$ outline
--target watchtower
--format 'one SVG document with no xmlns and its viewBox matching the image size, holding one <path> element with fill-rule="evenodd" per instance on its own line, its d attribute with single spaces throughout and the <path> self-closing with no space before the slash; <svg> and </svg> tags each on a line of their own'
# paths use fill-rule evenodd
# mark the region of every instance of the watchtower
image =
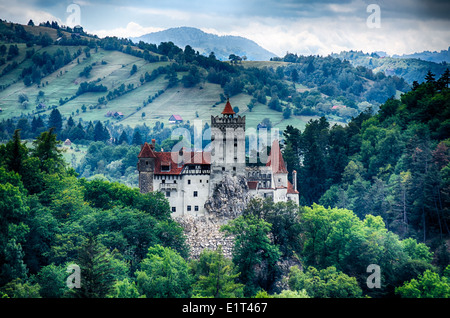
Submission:
<svg viewBox="0 0 450 318">
<path fill-rule="evenodd" d="M 239 116 L 234 112 L 228 98 L 226 104 L 221 116 L 211 116 L 211 168 L 210 185 L 212 192 L 217 183 L 221 182 L 224 173 L 228 173 L 232 175 L 241 176 L 245 176 L 245 116 Z"/>
<path fill-rule="evenodd" d="M 155 148 L 155 141 L 153 138 L 151 146 L 146 142 L 144 143 L 138 156 L 138 160 L 137 169 L 139 173 L 139 187 L 141 193 L 147 193 L 153 191 L 153 179 L 155 167 L 155 162 L 156 156 L 154 152 Z"/>
</svg>

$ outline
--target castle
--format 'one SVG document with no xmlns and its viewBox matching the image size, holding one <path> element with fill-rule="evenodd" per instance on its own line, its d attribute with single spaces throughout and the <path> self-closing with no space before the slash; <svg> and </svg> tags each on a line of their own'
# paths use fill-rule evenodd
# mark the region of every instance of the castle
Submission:
<svg viewBox="0 0 450 318">
<path fill-rule="evenodd" d="M 138 156 L 139 187 L 141 193 L 160 191 L 164 193 L 170 204 L 173 217 L 188 215 L 202 215 L 206 214 L 205 203 L 213 192 L 217 185 L 221 183 L 223 176 L 227 173 L 233 176 L 244 177 L 247 181 L 249 195 L 262 198 L 271 197 L 276 202 L 292 200 L 298 204 L 299 196 L 296 187 L 296 172 L 293 171 L 293 184 L 289 183 L 287 170 L 280 149 L 279 140 L 274 140 L 271 147 L 271 151 L 265 166 L 254 166 L 246 165 L 245 150 L 245 116 L 237 116 L 231 106 L 228 99 L 221 116 L 211 116 L 211 151 L 188 151 L 184 148 L 170 152 L 155 152 L 155 140 L 150 144 L 144 143 Z"/>
</svg>

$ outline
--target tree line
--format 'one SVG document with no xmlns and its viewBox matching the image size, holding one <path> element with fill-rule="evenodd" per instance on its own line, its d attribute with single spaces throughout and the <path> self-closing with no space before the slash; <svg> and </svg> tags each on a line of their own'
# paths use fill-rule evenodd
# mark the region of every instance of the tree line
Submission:
<svg viewBox="0 0 450 318">
<path fill-rule="evenodd" d="M 18 129 L 9 143 L 0 146 L 0 216 L 2 221 L 0 231 L 0 291 L 3 297 L 86 298 L 137 298 L 216 297 L 220 298 L 245 297 L 372 297 L 403 296 L 408 297 L 448 297 L 450 290 L 448 281 L 449 269 L 443 270 L 431 264 L 434 255 L 427 246 L 411 238 L 401 239 L 394 233 L 387 230 L 381 217 L 368 214 L 362 220 L 351 210 L 318 206 L 300 207 L 291 202 L 275 203 L 271 200 L 253 199 L 240 216 L 221 228 L 225 235 L 232 235 L 234 244 L 231 259 L 225 257 L 221 248 L 203 251 L 198 259 L 191 259 L 181 226 L 170 217 L 170 209 L 167 199 L 159 192 L 145 194 L 119 183 L 81 178 L 63 160 L 56 136 L 51 128 L 36 138 L 30 148 L 22 141 Z M 383 268 L 382 289 L 371 289 L 365 284 L 367 263 L 377 263 Z M 67 270 L 74 263 L 81 269 L 81 288 L 69 288 L 66 284 Z M 297 263 L 286 270 L 281 265 L 289 261 Z M 430 283 L 439 288 L 429 288 Z"/>
<path fill-rule="evenodd" d="M 317 203 L 325 206 L 351 209 L 362 219 L 369 213 L 382 217 L 388 229 L 403 237 L 413 237 L 421 241 L 431 244 L 441 257 L 439 262 L 444 263 L 449 261 L 445 246 L 445 239 L 450 234 L 449 227 L 450 216 L 448 207 L 450 200 L 448 195 L 450 154 L 449 150 L 449 125 L 450 119 L 449 70 L 437 81 L 431 72 L 423 84 L 415 84 L 411 91 L 402 95 L 400 99 L 388 99 L 374 115 L 370 110 L 361 113 L 350 121 L 347 126 L 332 125 L 324 118 L 309 121 L 303 132 L 293 127 L 287 127 L 284 133 L 286 140 L 284 155 L 289 171 L 296 170 L 299 176 L 297 185 L 300 193 L 302 203 L 306 205 Z"/>
</svg>

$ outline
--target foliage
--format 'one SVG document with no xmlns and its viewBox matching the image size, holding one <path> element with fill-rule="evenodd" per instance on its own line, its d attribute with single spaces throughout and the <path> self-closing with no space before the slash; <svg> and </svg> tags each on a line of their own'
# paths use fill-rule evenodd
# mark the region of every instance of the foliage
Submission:
<svg viewBox="0 0 450 318">
<path fill-rule="evenodd" d="M 302 255 L 306 265 L 315 267 L 320 270 L 331 266 L 348 275 L 355 277 L 363 290 L 369 293 L 378 293 L 374 290 L 368 290 L 365 283 L 366 277 L 366 269 L 369 264 L 378 264 L 383 270 L 382 284 L 384 294 L 392 294 L 394 286 L 403 281 L 410 279 L 422 271 L 433 268 L 430 264 L 430 252 L 428 247 L 410 238 L 405 241 L 401 241 L 398 236 L 387 230 L 381 216 L 366 215 L 364 220 L 360 220 L 352 211 L 343 209 L 327 209 L 317 204 L 312 207 L 304 207 L 301 217 L 303 240 L 303 250 Z"/>
<path fill-rule="evenodd" d="M 136 272 L 136 280 L 139 293 L 145 295 L 149 298 L 182 298 L 189 297 L 191 293 L 191 285 L 192 277 L 189 272 L 188 263 L 175 251 L 170 248 L 166 248 L 157 244 L 155 247 L 150 247 L 146 258 L 141 261 L 140 270 Z"/>
<path fill-rule="evenodd" d="M 66 165 L 60 153 L 55 135 L 51 130 L 44 132 L 33 141 L 33 148 L 29 149 L 20 139 L 20 134 L 16 133 L 15 139 L 0 147 L 0 225 L 0 290 L 9 297 L 112 297 L 122 295 L 129 297 L 141 296 L 133 287 L 136 272 L 151 246 L 172 247 L 178 258 L 186 257 L 188 253 L 181 227 L 171 219 L 168 203 L 161 194 L 142 194 L 136 189 L 129 188 L 121 184 L 104 181 L 79 179 L 74 171 Z M 69 290 L 65 284 L 66 268 L 69 263 L 79 264 L 82 272 L 82 288 Z M 25 154 L 14 159 L 17 164 L 12 164 L 7 152 L 15 147 Z M 30 180 L 38 181 L 31 185 L 24 182 Z"/>
<path fill-rule="evenodd" d="M 310 297 L 317 298 L 358 298 L 362 296 L 362 291 L 354 277 L 350 277 L 342 272 L 337 271 L 335 267 L 330 267 L 320 270 L 309 266 L 305 272 L 301 271 L 298 267 L 291 267 L 288 280 L 290 289 L 296 291 L 305 291 Z"/>
<path fill-rule="evenodd" d="M 371 111 L 362 112 L 344 127 L 335 125 L 331 126 L 325 118 L 310 121 L 302 132 L 288 126 L 284 133 L 286 143 L 283 152 L 290 173 L 294 168 L 298 173 L 297 184 L 303 204 L 319 203 L 332 207 L 346 208 L 354 211 L 359 218 L 363 219 L 369 213 L 383 218 L 388 228 L 402 237 L 411 236 L 424 242 L 435 237 L 441 240 L 450 234 L 449 230 L 448 197 L 446 187 L 448 183 L 447 167 L 450 156 L 448 149 L 449 137 L 447 124 L 450 119 L 449 91 L 443 79 L 435 80 L 431 74 L 428 82 L 416 85 L 412 91 L 402 95 L 400 99 L 388 99 L 374 115 Z"/>
<path fill-rule="evenodd" d="M 243 285 L 235 282 L 235 280 L 239 277 L 239 273 L 235 273 L 234 265 L 231 260 L 224 257 L 221 246 L 219 246 L 218 250 L 215 251 L 203 250 L 198 261 L 193 261 L 192 267 L 195 273 L 196 281 L 193 286 L 193 294 L 202 297 L 227 298 L 243 297 Z"/>
<path fill-rule="evenodd" d="M 279 273 L 277 266 L 277 262 L 280 258 L 280 254 L 278 246 L 272 244 L 268 236 L 271 226 L 271 224 L 253 215 L 244 215 L 232 220 L 221 228 L 226 234 L 235 236 L 235 241 L 233 251 L 233 261 L 236 265 L 240 273 L 239 280 L 245 285 L 244 290 L 244 295 L 249 296 L 255 294 L 258 288 L 268 290 L 275 281 Z"/>
<path fill-rule="evenodd" d="M 438 273 L 428 270 L 423 273 L 423 275 L 418 275 L 417 279 L 413 279 L 408 282 L 406 282 L 401 286 L 396 288 L 396 293 L 405 298 L 450 298 L 450 284 L 448 276 L 440 276 Z"/>
</svg>

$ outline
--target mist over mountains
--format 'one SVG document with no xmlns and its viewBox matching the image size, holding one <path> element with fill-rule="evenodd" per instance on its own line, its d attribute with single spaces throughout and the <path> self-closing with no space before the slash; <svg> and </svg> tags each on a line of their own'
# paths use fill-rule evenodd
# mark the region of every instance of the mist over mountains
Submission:
<svg viewBox="0 0 450 318">
<path fill-rule="evenodd" d="M 208 56 L 213 51 L 217 59 L 222 60 L 228 60 L 229 54 L 234 54 L 242 57 L 245 56 L 248 60 L 263 61 L 267 61 L 276 55 L 260 46 L 255 42 L 244 37 L 227 35 L 225 36 L 220 36 L 204 32 L 200 29 L 189 27 L 179 27 L 151 33 L 139 37 L 131 38 L 134 43 L 140 41 L 157 44 L 170 41 L 182 48 L 189 45 L 201 54 Z"/>
</svg>

